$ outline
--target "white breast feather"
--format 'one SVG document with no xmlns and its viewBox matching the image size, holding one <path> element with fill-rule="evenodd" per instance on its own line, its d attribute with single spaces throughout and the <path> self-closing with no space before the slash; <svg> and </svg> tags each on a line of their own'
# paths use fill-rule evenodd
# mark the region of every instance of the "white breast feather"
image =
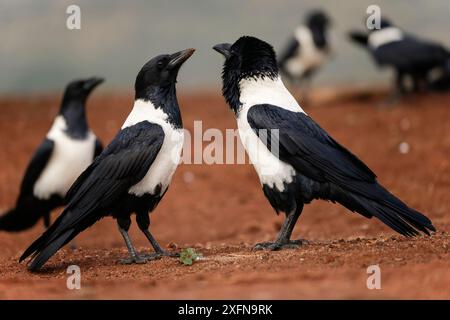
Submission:
<svg viewBox="0 0 450 320">
<path fill-rule="evenodd" d="M 271 187 L 275 187 L 280 191 L 284 191 L 284 183 L 290 183 L 295 173 L 295 169 L 290 165 L 280 160 L 269 150 L 255 133 L 250 126 L 247 119 L 247 113 L 252 106 L 259 104 L 271 104 L 293 112 L 301 112 L 305 113 L 294 98 L 285 87 L 280 78 L 273 80 L 267 78 L 265 79 L 245 79 L 240 82 L 240 100 L 243 104 L 238 115 L 237 122 L 240 138 L 259 177 L 261 183 Z M 267 131 L 267 135 L 272 134 Z"/>
<path fill-rule="evenodd" d="M 87 138 L 82 140 L 72 138 L 65 133 L 67 126 L 63 116 L 58 116 L 55 120 L 51 129 L 46 137 L 54 142 L 54 148 L 48 163 L 40 176 L 34 185 L 33 194 L 40 199 L 48 199 L 54 194 L 64 197 L 71 186 L 81 173 L 90 165 L 93 160 L 95 149 L 96 136 L 89 130 Z"/>
<path fill-rule="evenodd" d="M 163 144 L 155 160 L 142 180 L 130 188 L 128 192 L 137 196 L 141 196 L 147 193 L 154 194 L 157 186 L 161 184 L 161 195 L 166 190 L 170 183 L 173 175 L 180 161 L 183 144 L 184 134 L 183 129 L 176 129 L 167 121 L 168 115 L 159 108 L 156 108 L 150 101 L 136 100 L 133 109 L 122 127 L 122 129 L 133 125 L 143 121 L 148 121 L 160 125 L 164 132 L 165 136 Z"/>
<path fill-rule="evenodd" d="M 297 52 L 293 57 L 286 62 L 286 68 L 290 73 L 292 75 L 297 77 L 301 76 L 308 70 L 321 66 L 326 60 L 329 53 L 316 47 L 310 29 L 305 26 L 299 26 L 295 31 L 294 35 L 296 39 L 300 44 L 299 50 Z"/>
<path fill-rule="evenodd" d="M 400 29 L 393 27 L 387 27 L 370 33 L 368 39 L 369 46 L 373 49 L 375 49 L 383 45 L 393 42 L 402 40 L 404 37 L 403 33 Z"/>
</svg>

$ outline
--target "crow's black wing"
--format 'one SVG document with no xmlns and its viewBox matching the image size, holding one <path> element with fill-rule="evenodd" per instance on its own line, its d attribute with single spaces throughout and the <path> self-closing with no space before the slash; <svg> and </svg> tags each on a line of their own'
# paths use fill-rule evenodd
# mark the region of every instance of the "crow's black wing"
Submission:
<svg viewBox="0 0 450 320">
<path fill-rule="evenodd" d="M 333 182 L 339 185 L 346 184 L 350 181 L 374 181 L 376 176 L 368 167 L 353 154 L 338 143 L 307 115 L 303 113 L 289 111 L 273 105 L 265 104 L 251 107 L 247 115 L 249 124 L 258 135 L 258 129 L 278 129 L 278 141 L 276 135 L 267 134 L 267 145 L 273 150 L 273 143 L 278 143 L 279 158 L 290 164 L 300 173 L 305 176 L 320 182 Z"/>
<path fill-rule="evenodd" d="M 72 186 L 68 192 L 68 198 L 69 202 L 65 211 L 78 212 L 82 215 L 77 220 L 94 209 L 107 207 L 120 195 L 142 179 L 146 174 L 157 155 L 164 141 L 164 132 L 161 126 L 145 121 L 131 127 L 123 129 L 98 157 L 94 161 L 79 177 Z"/>
<path fill-rule="evenodd" d="M 402 40 L 389 43 L 378 47 L 374 52 L 374 56 L 377 62 L 382 65 L 392 65 L 407 72 L 425 72 L 434 67 L 443 65 L 450 56 L 448 51 L 440 44 L 415 38 L 416 37 L 407 36 Z"/>
<path fill-rule="evenodd" d="M 72 186 L 67 195 L 68 204 L 65 210 L 50 228 L 27 249 L 22 256 L 21 261 L 32 253 L 39 254 L 30 266 L 33 270 L 38 268 L 58 249 L 77 234 L 91 225 L 106 214 L 103 209 L 110 207 L 123 195 L 128 192 L 129 188 L 138 182 L 145 176 L 160 150 L 164 140 L 164 132 L 161 126 L 144 121 L 128 128 L 122 129 L 111 143 L 78 178 Z M 57 249 L 51 242 L 58 243 Z"/>
<path fill-rule="evenodd" d="M 50 159 L 54 149 L 54 143 L 51 139 L 46 138 L 41 144 L 36 151 L 29 163 L 26 170 L 21 184 L 19 200 L 23 196 L 30 195 L 33 191 L 34 185 L 45 168 L 47 164 Z"/>
</svg>

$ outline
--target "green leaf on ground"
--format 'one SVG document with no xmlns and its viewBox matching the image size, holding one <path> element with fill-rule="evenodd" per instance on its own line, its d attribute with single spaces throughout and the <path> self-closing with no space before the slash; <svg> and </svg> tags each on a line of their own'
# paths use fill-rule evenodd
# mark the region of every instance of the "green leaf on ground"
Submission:
<svg viewBox="0 0 450 320">
<path fill-rule="evenodd" d="M 196 252 L 193 248 L 186 248 L 180 253 L 180 257 L 179 260 L 182 264 L 187 265 L 192 265 L 194 261 L 203 256 L 201 254 Z"/>
</svg>

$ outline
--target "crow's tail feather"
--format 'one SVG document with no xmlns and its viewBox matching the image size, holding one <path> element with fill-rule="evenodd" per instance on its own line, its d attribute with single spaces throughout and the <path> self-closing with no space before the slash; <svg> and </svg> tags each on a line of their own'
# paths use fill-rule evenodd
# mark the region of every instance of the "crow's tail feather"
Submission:
<svg viewBox="0 0 450 320">
<path fill-rule="evenodd" d="M 34 271 L 38 269 L 60 248 L 72 239 L 76 234 L 73 229 L 68 229 L 64 230 L 61 228 L 62 226 L 63 215 L 60 215 L 55 221 L 46 231 L 27 248 L 18 261 L 21 262 L 28 257 L 32 256 L 33 261 L 29 264 L 29 269 Z"/>
<path fill-rule="evenodd" d="M 56 252 L 58 250 L 73 238 L 73 230 L 67 230 L 56 238 L 56 239 L 42 247 L 37 251 L 34 252 L 33 258 L 27 268 L 31 271 L 36 271 L 40 269 L 50 257 L 52 257 Z M 21 256 L 21 260 L 23 260 L 22 258 Z"/>
<path fill-rule="evenodd" d="M 25 230 L 30 228 L 35 225 L 41 216 L 38 209 L 26 206 L 19 206 L 12 209 L 7 212 L 0 217 L 0 230 L 11 232 L 16 232 Z"/>
<path fill-rule="evenodd" d="M 354 199 L 357 205 L 352 208 L 365 216 L 374 216 L 391 228 L 401 234 L 408 237 L 419 235 L 420 231 L 430 236 L 430 231 L 436 231 L 430 219 L 421 213 L 415 210 L 410 208 L 380 185 L 376 183 L 373 185 L 374 191 L 370 197 L 353 192 L 350 197 Z"/>
</svg>

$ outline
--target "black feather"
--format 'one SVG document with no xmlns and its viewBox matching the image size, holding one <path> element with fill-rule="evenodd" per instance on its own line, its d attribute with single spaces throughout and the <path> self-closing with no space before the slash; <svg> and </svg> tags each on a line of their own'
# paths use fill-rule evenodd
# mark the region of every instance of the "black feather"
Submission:
<svg viewBox="0 0 450 320">
<path fill-rule="evenodd" d="M 26 196 L 33 193 L 34 185 L 45 168 L 53 152 L 54 148 L 54 142 L 46 137 L 36 151 L 29 163 L 26 170 L 21 184 L 19 200 L 22 196 Z"/>
<path fill-rule="evenodd" d="M 410 36 L 403 39 L 403 40 L 391 42 L 376 48 L 373 52 L 374 57 L 378 64 L 383 65 L 390 65 L 406 73 L 417 74 L 425 73 L 435 67 L 443 66 L 450 56 L 448 51 L 441 45 L 436 43 L 422 40 Z"/>
<path fill-rule="evenodd" d="M 21 195 L 20 201 L 16 204 L 15 208 L 11 209 L 0 217 L 0 230 L 11 232 L 16 232 L 28 229 L 35 225 L 39 220 L 41 218 L 48 214 L 54 209 L 64 204 L 63 198 L 57 195 L 53 195 L 48 199 L 39 199 L 32 195 Z"/>
<path fill-rule="evenodd" d="M 103 150 L 103 145 L 99 139 L 96 139 L 95 144 L 94 154 L 94 158 L 101 154 Z"/>
<path fill-rule="evenodd" d="M 435 229 L 430 220 L 422 214 L 408 207 L 378 183 L 375 175 L 363 162 L 328 135 L 323 129 L 304 113 L 289 111 L 273 105 L 266 104 L 252 106 L 247 113 L 248 122 L 257 135 L 260 129 L 278 129 L 278 140 L 273 140 L 277 135 L 267 134 L 267 139 L 261 139 L 272 152 L 274 144 L 278 144 L 278 151 L 280 160 L 292 165 L 300 177 L 305 177 L 318 185 L 317 191 L 313 197 L 339 202 L 350 210 L 358 212 L 367 217 L 375 216 L 396 231 L 407 236 L 416 235 L 418 230 L 428 234 Z"/>
<path fill-rule="evenodd" d="M 4 214 L 0 218 L 0 230 L 9 231 L 22 231 L 32 227 L 40 218 L 49 213 L 55 208 L 63 204 L 63 199 L 57 195 L 52 195 L 51 199 L 38 199 L 33 194 L 34 185 L 45 168 L 54 150 L 54 142 L 49 139 L 45 139 L 38 148 L 27 166 L 24 176 L 21 183 L 20 193 L 17 199 L 15 207 Z"/>
</svg>

